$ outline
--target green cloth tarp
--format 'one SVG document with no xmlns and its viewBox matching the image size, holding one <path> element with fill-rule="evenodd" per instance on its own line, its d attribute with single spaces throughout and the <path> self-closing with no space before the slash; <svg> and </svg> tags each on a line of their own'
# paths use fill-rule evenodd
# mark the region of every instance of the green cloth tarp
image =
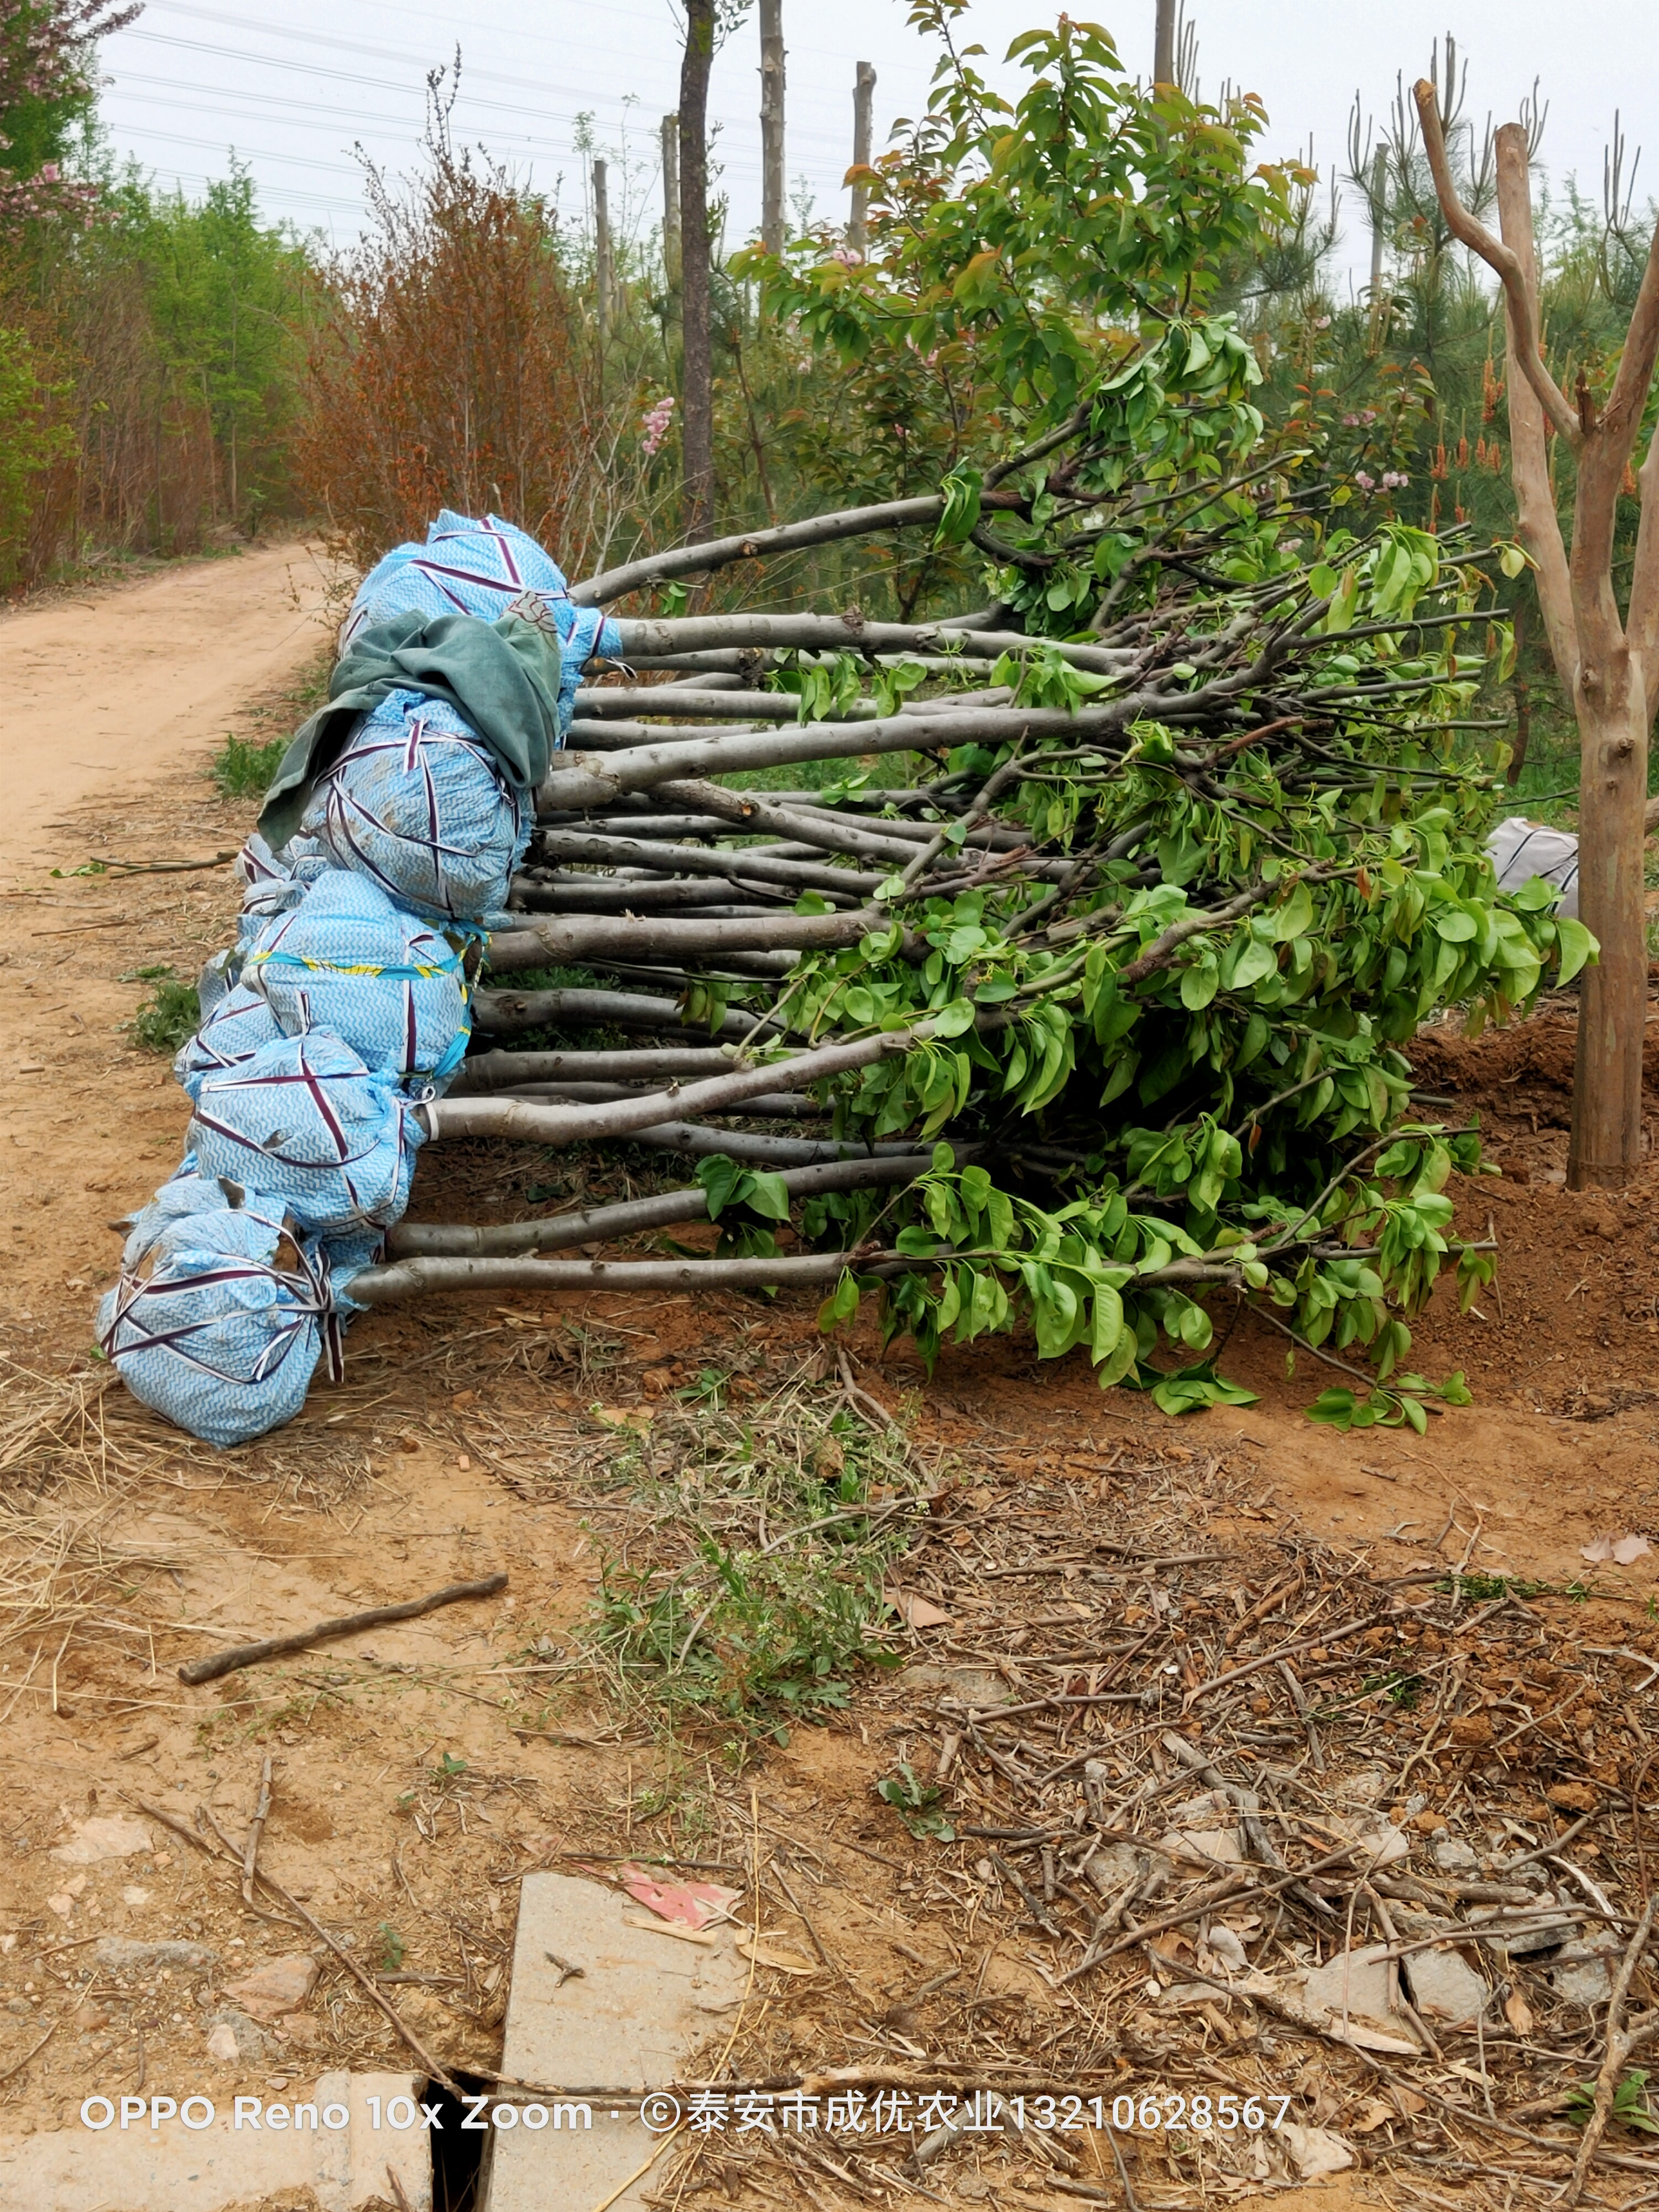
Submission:
<svg viewBox="0 0 1659 2212">
<path fill-rule="evenodd" d="M 465 717 L 492 754 L 508 783 L 523 792 L 541 783 L 557 744 L 557 703 L 561 672 L 560 645 L 550 629 L 509 613 L 492 623 L 462 613 L 434 617 L 412 611 L 362 632 L 332 671 L 329 702 L 301 727 L 284 756 L 262 807 L 258 828 L 273 850 L 279 850 L 297 830 L 315 783 L 339 754 L 358 718 L 378 706 L 394 690 L 410 690 L 446 702 Z"/>
</svg>

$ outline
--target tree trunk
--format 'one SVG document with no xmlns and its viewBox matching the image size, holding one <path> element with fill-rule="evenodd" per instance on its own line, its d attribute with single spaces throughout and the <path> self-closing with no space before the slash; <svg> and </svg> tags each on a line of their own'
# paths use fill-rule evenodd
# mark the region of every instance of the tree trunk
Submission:
<svg viewBox="0 0 1659 2212">
<path fill-rule="evenodd" d="M 686 29 L 681 76 L 679 112 L 683 354 L 684 530 L 693 541 L 708 538 L 713 528 L 714 487 L 710 317 L 710 243 L 708 201 L 707 99 L 714 41 L 714 0 L 686 0 Z"/>
<path fill-rule="evenodd" d="M 862 61 L 858 62 L 854 96 L 854 115 L 853 166 L 857 169 L 870 166 L 872 140 L 872 115 L 876 71 L 871 64 Z M 853 185 L 848 236 L 848 246 L 861 255 L 867 250 L 867 188 L 860 182 Z"/>
<path fill-rule="evenodd" d="M 1639 669 L 1622 643 L 1602 662 L 1581 668 L 1576 699 L 1581 745 L 1579 916 L 1600 943 L 1600 962 L 1583 971 L 1567 1182 L 1569 1189 L 1624 1188 L 1639 1167 L 1641 1156 L 1643 1066 L 1647 974 L 1643 869 L 1649 713 Z"/>
<path fill-rule="evenodd" d="M 762 245 L 769 254 L 781 256 L 785 242 L 785 54 L 781 0 L 760 0 L 759 7 L 763 191 Z"/>
<path fill-rule="evenodd" d="M 1155 44 L 1153 81 L 1155 84 L 1173 85 L 1176 78 L 1176 0 L 1156 0 Z"/>
<path fill-rule="evenodd" d="M 1529 750 L 1531 730 L 1530 684 L 1523 672 L 1523 655 L 1526 649 L 1529 601 L 1524 588 L 1516 602 L 1513 624 L 1516 672 L 1512 680 L 1516 715 L 1516 739 L 1506 775 L 1507 785 L 1512 789 L 1517 787 L 1524 770 Z"/>
<path fill-rule="evenodd" d="M 1548 647 L 1565 695 L 1572 696 L 1578 650 L 1573 626 L 1572 591 L 1550 476 L 1543 408 L 1517 359 L 1519 339 L 1513 314 L 1506 306 L 1506 398 L 1510 434 L 1510 474 L 1516 502 L 1516 538 L 1535 564 L 1536 592 Z M 1495 137 L 1498 201 L 1501 236 L 1518 258 L 1536 310 L 1538 283 L 1529 180 L 1529 155 L 1526 132 L 1520 125 L 1501 125 Z"/>
<path fill-rule="evenodd" d="M 592 166 L 592 184 L 595 218 L 595 269 L 597 321 L 601 348 L 610 336 L 612 317 L 613 268 L 611 237 L 608 209 L 607 165 L 604 160 L 594 160 Z"/>
<path fill-rule="evenodd" d="M 679 173 L 679 126 L 678 114 L 663 117 L 660 132 L 664 200 L 663 230 L 663 257 L 665 283 L 670 295 L 678 294 L 681 280 L 681 219 Z"/>
</svg>

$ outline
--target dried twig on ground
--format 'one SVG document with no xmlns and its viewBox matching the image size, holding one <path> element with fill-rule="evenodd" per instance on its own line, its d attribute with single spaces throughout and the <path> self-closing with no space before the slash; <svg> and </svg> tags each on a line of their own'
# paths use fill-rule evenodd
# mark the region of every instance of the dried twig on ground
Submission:
<svg viewBox="0 0 1659 2212">
<path fill-rule="evenodd" d="M 232 1648 L 185 1664 L 178 1669 L 179 1679 L 193 1686 L 212 1681 L 233 1671 L 304 1650 L 320 1642 L 332 1640 L 379 1626 L 416 1618 L 448 1604 L 493 1595 L 507 1587 L 507 1574 L 498 1572 L 477 1581 L 448 1586 L 418 1600 L 367 1610 L 319 1624 L 311 1629 Z"/>
</svg>

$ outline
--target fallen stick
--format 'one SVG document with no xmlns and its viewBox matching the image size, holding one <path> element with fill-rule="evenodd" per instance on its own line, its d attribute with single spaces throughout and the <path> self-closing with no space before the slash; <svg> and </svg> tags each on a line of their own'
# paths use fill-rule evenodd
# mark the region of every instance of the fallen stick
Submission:
<svg viewBox="0 0 1659 2212">
<path fill-rule="evenodd" d="M 245 1667 L 264 1662 L 365 1630 L 416 1618 L 454 1602 L 491 1596 L 507 1587 L 507 1574 L 498 1572 L 479 1581 L 447 1586 L 422 1599 L 373 1608 L 319 1624 L 306 1631 L 234 1647 L 185 1664 L 177 1670 L 180 1680 L 193 1686 L 210 1681 Z"/>
<path fill-rule="evenodd" d="M 242 1893 L 245 1903 L 252 1905 L 252 1883 L 258 1870 L 258 1853 L 264 1826 L 270 1811 L 273 1763 L 272 1754 L 266 1753 L 263 1762 L 258 1796 L 254 1814 L 251 1821 L 244 1854 Z"/>
<path fill-rule="evenodd" d="M 1566 2191 L 1560 2202 L 1570 2208 L 1579 2202 L 1590 2166 L 1612 2113 L 1614 2098 L 1634 2051 L 1659 2032 L 1659 2014 L 1650 2014 L 1635 2029 L 1626 2030 L 1624 2026 L 1625 2008 L 1634 1976 L 1659 1914 L 1659 1897 L 1650 1897 L 1620 1964 L 1610 1998 L 1606 2027 L 1606 2051 L 1595 2087 L 1593 2104 Z"/>
<path fill-rule="evenodd" d="M 1158 1935 L 1212 1911 L 1220 1905 L 1240 1901 L 1244 1896 L 1267 1898 L 1297 1882 L 1343 1863 L 1365 1849 L 1364 1844 L 1354 1843 L 1328 1854 L 1304 1868 L 1288 1870 L 1270 1881 L 1260 1881 L 1247 1874 L 1235 1874 L 1206 1887 L 1180 1907 L 1141 1923 L 1107 1948 L 1089 1954 L 1077 1966 L 1058 1978 L 1061 1987 L 1113 1957 Z"/>
<path fill-rule="evenodd" d="M 368 1973 L 344 1947 L 283 1885 L 262 1869 L 258 1869 L 254 1878 L 325 1944 L 392 2025 L 404 2042 L 418 2058 L 429 2078 L 441 2083 L 459 2102 L 465 2094 L 443 2066 L 425 2047 Z M 240 1856 L 205 1805 L 198 1808 L 220 1841 L 224 1855 L 233 1865 L 240 1863 Z M 147 1806 L 143 1808 L 182 1835 L 190 1833 L 180 1824 L 169 1820 L 155 1807 Z M 198 1838 L 191 1837 L 205 1851 L 208 1848 Z"/>
</svg>

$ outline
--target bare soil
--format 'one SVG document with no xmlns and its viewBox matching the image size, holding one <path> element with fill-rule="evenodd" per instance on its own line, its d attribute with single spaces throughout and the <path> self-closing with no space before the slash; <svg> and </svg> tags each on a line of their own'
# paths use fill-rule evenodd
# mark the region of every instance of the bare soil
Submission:
<svg viewBox="0 0 1659 2212">
<path fill-rule="evenodd" d="M 0 965 L 0 2127 L 65 2127 L 94 2090 L 253 2088 L 327 2065 L 406 2063 L 395 2032 L 331 1960 L 312 2001 L 234 2063 L 207 2059 L 204 2028 L 242 1966 L 317 1945 L 245 1907 L 198 1806 L 240 1847 L 269 1755 L 276 1788 L 261 1862 L 354 1951 L 433 2051 L 483 2077 L 497 2062 L 518 1878 L 529 1868 L 626 1856 L 757 1866 L 770 1837 L 830 1966 L 811 1978 L 772 1974 L 741 2052 L 754 2069 L 983 2053 L 985 2033 L 1063 2083 L 1085 2057 L 1134 2087 L 1180 2065 L 1133 2007 L 1075 2009 L 982 1842 L 919 1843 L 872 1788 L 902 1757 L 933 1772 L 942 1731 L 938 1690 L 866 1669 L 846 1713 L 757 1748 L 693 1733 L 672 1741 L 588 1666 L 581 1640 L 616 1529 L 620 1457 L 711 1370 L 734 1409 L 763 1407 L 819 1359 L 813 1301 L 538 1296 L 429 1301 L 353 1327 L 343 1388 L 317 1387 L 301 1419 L 254 1447 L 215 1454 L 139 1409 L 89 1357 L 93 1309 L 118 1252 L 109 1224 L 142 1202 L 177 1160 L 187 1110 L 166 1067 L 126 1034 L 147 965 L 191 972 L 231 931 L 230 871 L 49 878 L 42 863 L 204 858 L 239 842 L 252 809 L 220 800 L 203 773 L 211 739 L 272 735 L 318 636 L 287 611 L 284 553 L 172 574 L 100 603 L 94 653 L 70 671 L 55 608 L 0 623 L 0 651 L 36 685 L 31 777 L 0 827 L 12 879 Z M 934 1376 L 866 1331 L 850 1346 L 860 1382 L 895 1415 L 945 1516 L 905 1573 L 951 1618 L 908 1637 L 915 1662 L 1000 1666 L 1011 1683 L 1036 1650 L 1088 1646 L 1162 1619 L 1172 1589 L 1193 1636 L 1219 1630 L 1293 1558 L 1340 1587 L 1430 1588 L 1447 1574 L 1525 1578 L 1528 1623 L 1563 1669 L 1595 1672 L 1587 1650 L 1656 1651 L 1656 1551 L 1625 1567 L 1583 1558 L 1598 1535 L 1659 1532 L 1659 1167 L 1617 1197 L 1563 1188 L 1573 1023 L 1567 1006 L 1473 1043 L 1437 1030 L 1418 1042 L 1419 1079 L 1449 1121 L 1478 1112 L 1504 1174 L 1459 1185 L 1460 1225 L 1498 1237 L 1498 1283 L 1468 1317 L 1437 1294 L 1412 1354 L 1431 1376 L 1463 1369 L 1476 1401 L 1411 1429 L 1334 1433 L 1303 1411 L 1330 1376 L 1247 1312 L 1218 1315 L 1224 1369 L 1261 1399 L 1172 1423 L 1123 1391 L 1103 1397 L 1079 1357 L 1046 1366 L 1015 1339 L 946 1352 Z M 1307 2123 L 1345 2132 L 1363 2167 L 1306 2188 L 1309 2207 L 1446 2201 L 1436 2190 L 1476 2188 L 1496 2137 L 1459 2160 L 1438 2136 L 1393 2176 L 1361 2170 L 1425 2137 L 1408 2109 L 1367 2120 L 1377 2086 L 1352 2055 L 1268 2054 L 1206 2025 L 1203 2064 L 1282 2083 Z M 1554 1733 L 1541 1767 L 1428 1759 L 1426 1808 L 1506 1804 L 1547 1836 L 1573 1816 L 1544 1793 L 1566 1785 L 1614 1805 L 1653 1796 L 1640 1761 L 1654 1701 L 1617 1694 L 1607 1714 Z M 506 1567 L 509 1593 L 193 1690 L 174 1671 L 203 1651 L 479 1576 Z M 625 1170 L 466 1144 L 422 1157 L 415 1212 L 510 1219 L 556 1174 L 572 1199 L 622 1191 Z M 1054 2205 L 1119 2183 L 1094 2137 L 1088 2167 L 1007 2170 L 953 2156 L 925 2178 L 936 2202 Z M 878 2185 L 714 2160 L 683 2183 L 688 2203 L 872 2203 Z M 206 1975 L 113 1977 L 88 1964 L 105 1933 L 204 1942 L 218 1961 Z M 78 1869 L 50 1856 L 90 1816 L 138 1811 L 152 1849 Z M 1190 2172 L 1138 2143 L 1132 2171 L 1146 2205 L 1198 2203 Z M 980 2011 L 947 2014 L 915 1993 L 937 1973 L 967 1972 Z M 1607 1830 L 1602 1880 L 1644 1852 L 1640 1812 Z M 1279 2151 L 1263 2171 L 1210 2177 L 1230 2197 L 1296 2180 Z M 71 749 L 70 711 L 127 733 L 96 754 Z M 1004 1785 L 964 1755 L 958 1819 Z M 226 586 L 245 594 L 237 620 L 205 647 L 199 629 Z M 1018 1561 L 1090 1553 L 1104 1534 L 1130 1555 L 1045 1571 Z M 1138 1544 L 1211 1562 L 1161 1574 L 1133 1560 Z M 774 1881 L 765 1911 L 799 1945 L 807 1931 Z M 1397 1717 L 1344 1753 L 1405 1744 Z M 1618 2166 L 1591 2183 L 1615 2203 L 1635 2185 Z M 1303 1725 L 1280 1687 L 1267 1729 Z M 188 744 L 165 709 L 191 701 Z"/>
</svg>

